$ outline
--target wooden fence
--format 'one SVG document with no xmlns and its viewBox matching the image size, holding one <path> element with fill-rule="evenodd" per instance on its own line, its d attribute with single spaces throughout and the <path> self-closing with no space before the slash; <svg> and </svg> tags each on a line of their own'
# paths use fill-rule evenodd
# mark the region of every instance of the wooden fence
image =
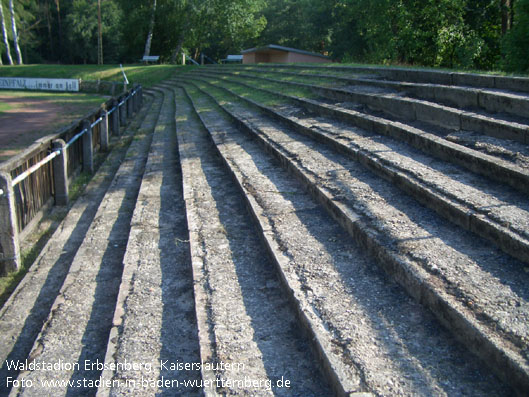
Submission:
<svg viewBox="0 0 529 397">
<path fill-rule="evenodd" d="M 119 134 L 119 127 L 141 107 L 142 99 L 142 86 L 137 86 L 117 97 L 114 97 L 101 105 L 101 107 L 79 120 L 53 134 L 40 139 L 22 153 L 0 165 L 0 275 L 20 268 L 20 243 L 34 227 L 52 205 L 66 205 L 68 201 L 68 186 L 80 171 L 93 172 L 93 154 L 99 151 L 108 149 L 108 136 L 114 134 Z"/>
</svg>

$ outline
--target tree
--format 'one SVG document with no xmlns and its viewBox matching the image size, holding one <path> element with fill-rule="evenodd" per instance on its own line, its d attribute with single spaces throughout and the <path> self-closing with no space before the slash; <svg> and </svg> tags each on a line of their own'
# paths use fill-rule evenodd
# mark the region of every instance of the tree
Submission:
<svg viewBox="0 0 529 397">
<path fill-rule="evenodd" d="M 399 16 L 406 12 L 407 8 L 402 5 L 400 0 L 338 0 L 333 10 L 335 25 L 331 29 L 332 33 L 331 38 L 332 42 L 330 48 L 334 58 L 350 61 L 356 61 L 378 63 L 386 63 L 398 58 L 399 26 Z"/>
<path fill-rule="evenodd" d="M 212 58 L 223 58 L 229 53 L 235 53 L 245 48 L 269 44 L 278 44 L 328 54 L 339 60 L 375 63 L 391 63 L 466 68 L 491 69 L 500 65 L 511 70 L 522 68 L 527 41 L 524 30 L 529 24 L 524 18 L 524 6 L 528 0 L 98 0 L 0 0 L 13 8 L 12 17 L 3 23 L 4 44 L 8 61 L 10 54 L 8 44 L 13 43 L 18 56 L 32 62 L 53 61 L 76 63 L 101 63 L 104 48 L 106 62 L 123 62 L 138 61 L 142 55 L 158 54 L 165 61 L 175 61 L 183 51 L 196 59 L 202 51 Z"/>
<path fill-rule="evenodd" d="M 119 0 L 118 3 L 122 13 L 126 17 L 121 25 L 120 32 L 123 38 L 121 44 L 122 50 L 122 59 L 127 62 L 136 61 L 145 53 L 146 38 L 149 32 L 150 23 L 152 15 L 152 2 L 143 0 Z M 156 18 L 159 13 L 157 8 L 155 15 L 155 24 L 153 28 L 153 37 L 155 37 L 158 22 Z M 159 52 L 157 46 L 152 47 L 155 43 L 152 39 L 150 53 L 153 51 Z"/>
<path fill-rule="evenodd" d="M 330 30 L 333 26 L 333 17 L 332 12 L 335 6 L 336 1 L 332 0 L 269 0 L 267 6 L 264 10 L 263 15 L 266 20 L 266 26 L 259 37 L 258 44 L 260 45 L 275 44 L 312 51 L 325 52 L 330 42 Z"/>
<path fill-rule="evenodd" d="M 70 3 L 63 3 L 63 9 L 65 9 L 64 40 L 65 44 L 62 53 L 62 60 L 71 63 L 96 63 L 98 60 L 98 16 L 97 3 L 92 0 L 74 0 Z M 119 62 L 121 54 L 121 38 L 120 25 L 122 18 L 121 10 L 115 1 L 105 1 L 101 3 L 101 23 L 102 45 L 106 50 L 107 55 L 106 58 L 108 63 Z"/>
<path fill-rule="evenodd" d="M 228 53 L 237 53 L 250 43 L 256 40 L 266 24 L 266 19 L 261 13 L 265 3 L 260 0 L 234 0 L 230 2 L 213 1 L 206 7 L 202 8 L 199 13 L 195 13 L 193 28 L 188 30 L 185 38 L 184 45 L 196 59 L 202 51 L 212 58 L 225 58 Z"/>
<path fill-rule="evenodd" d="M 504 35 L 511 29 L 513 21 L 513 6 L 514 0 L 500 0 L 501 14 L 502 15 L 501 19 L 502 35 Z"/>
<path fill-rule="evenodd" d="M 146 41 L 145 45 L 144 56 L 149 56 L 150 52 L 153 34 L 155 21 L 156 13 L 156 8 L 157 4 L 156 0 L 153 0 L 153 4 L 150 22 L 149 26 L 149 30 Z"/>
<path fill-rule="evenodd" d="M 528 54 L 529 32 L 529 0 L 517 0 L 514 6 L 514 19 L 512 27 L 503 40 L 503 52 L 504 58 L 502 65 L 507 71 L 529 72 L 529 59 Z"/>
<path fill-rule="evenodd" d="M 265 25 L 265 20 L 259 14 L 265 4 L 265 0 L 157 0 L 156 22 L 153 35 L 157 38 L 152 43 L 153 49 L 165 59 L 170 61 L 175 62 L 179 53 L 186 52 L 190 55 L 198 56 L 202 50 L 212 57 L 225 56 L 227 50 L 240 51 L 243 44 L 251 38 L 256 38 L 259 33 Z M 144 33 L 148 33 L 148 26 L 144 24 Z M 144 17 L 147 12 L 143 11 Z"/>
<path fill-rule="evenodd" d="M 61 15 L 60 1 L 61 0 L 55 0 L 56 6 L 57 15 L 58 31 L 58 44 L 59 52 L 62 48 L 63 39 L 62 36 Z"/>
<path fill-rule="evenodd" d="M 102 65 L 103 63 L 103 50 L 102 31 L 101 10 L 101 0 L 98 0 L 98 10 L 97 8 L 98 23 L 98 65 Z"/>
<path fill-rule="evenodd" d="M 8 39 L 7 29 L 6 29 L 3 11 L 3 5 L 1 0 L 0 1 L 0 14 L 1 24 L 4 42 L 5 47 L 6 51 L 6 55 L 8 59 L 9 64 L 13 66 L 13 62 L 10 51 L 10 47 Z"/>
<path fill-rule="evenodd" d="M 330 28 L 330 48 L 334 58 L 373 63 L 398 63 L 435 66 L 469 68 L 492 68 L 496 64 L 499 54 L 500 30 L 500 0 L 336 0 L 331 12 L 332 20 Z"/>
<path fill-rule="evenodd" d="M 19 65 L 23 64 L 22 56 L 19 45 L 19 40 L 17 32 L 16 23 L 15 12 L 13 4 L 13 0 L 9 0 L 9 6 L 11 18 L 11 23 L 13 40 L 14 44 L 15 52 L 17 56 L 17 61 Z"/>
<path fill-rule="evenodd" d="M 161 48 L 160 49 L 162 54 L 169 58 L 171 63 L 176 63 L 177 57 L 182 50 L 185 41 L 190 39 L 204 28 L 204 16 L 209 15 L 213 18 L 212 8 L 215 2 L 214 0 L 165 0 L 160 3 L 158 18 L 159 22 L 157 25 Z M 207 22 L 208 29 L 212 27 L 212 19 Z"/>
</svg>

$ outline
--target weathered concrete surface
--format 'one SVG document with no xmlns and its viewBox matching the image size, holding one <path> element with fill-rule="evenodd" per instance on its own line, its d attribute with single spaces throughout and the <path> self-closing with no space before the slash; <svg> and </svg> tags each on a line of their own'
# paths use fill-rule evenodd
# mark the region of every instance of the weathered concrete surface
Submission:
<svg viewBox="0 0 529 397">
<path fill-rule="evenodd" d="M 514 188 L 523 192 L 529 192 L 529 171 L 516 164 L 509 163 L 500 156 L 494 156 L 457 144 L 419 126 L 398 121 L 390 120 L 357 110 L 356 107 L 343 107 L 349 104 L 331 104 L 321 101 L 299 98 L 274 92 L 270 90 L 256 87 L 239 81 L 232 81 L 241 86 L 275 95 L 296 103 L 317 114 L 334 117 L 368 131 L 388 136 L 407 143 L 427 153 L 444 160 L 449 161 L 467 168 L 473 172 L 481 174 L 502 183 L 507 184 Z M 201 76 L 200 72 L 193 75 Z"/>
<path fill-rule="evenodd" d="M 206 288 L 197 291 L 198 298 L 197 307 L 202 300 L 207 306 L 196 309 L 205 313 L 209 321 L 209 336 L 214 341 L 210 349 L 212 356 L 202 358 L 203 362 L 211 360 L 232 364 L 243 364 L 243 368 L 224 371 L 215 371 L 214 375 L 226 382 L 236 382 L 248 378 L 260 383 L 259 387 L 248 385 L 215 388 L 214 393 L 256 396 L 288 396 L 292 395 L 315 396 L 329 395 L 328 386 L 323 381 L 314 358 L 308 349 L 300 347 L 307 343 L 296 330 L 295 316 L 282 292 L 273 267 L 245 208 L 244 202 L 231 177 L 217 158 L 208 134 L 193 116 L 191 107 L 182 97 L 182 91 L 178 89 L 178 134 L 182 165 L 186 206 L 190 233 L 195 283 L 205 282 Z M 287 388 L 277 386 L 280 378 L 288 378 L 291 386 Z M 211 343 L 209 338 L 201 338 L 201 345 Z"/>
<path fill-rule="evenodd" d="M 411 237 L 398 237 L 398 233 L 393 237 L 388 237 L 401 228 L 395 228 L 393 222 L 397 215 L 388 215 L 389 229 L 379 229 L 383 223 L 383 205 L 374 203 L 374 196 L 367 193 L 361 201 L 366 200 L 365 204 L 358 202 L 347 204 L 352 198 L 351 193 L 358 189 L 358 182 L 347 182 L 341 180 L 353 170 L 347 166 L 347 172 L 341 173 L 337 171 L 340 167 L 333 165 L 328 172 L 321 161 L 308 160 L 312 155 L 326 150 L 314 146 L 304 149 L 299 148 L 304 138 L 297 137 L 292 139 L 278 138 L 266 143 L 269 149 L 277 153 L 284 150 L 280 157 L 290 169 L 294 170 L 329 209 L 332 214 L 355 236 L 368 251 L 381 259 L 382 266 L 406 287 L 409 293 L 428 304 L 449 329 L 457 328 L 456 336 L 466 343 L 477 354 L 482 356 L 485 362 L 501 361 L 501 365 L 493 365 L 494 370 L 500 367 L 499 374 L 506 367 L 511 368 L 501 375 L 512 382 L 518 390 L 524 390 L 527 377 L 527 365 L 523 356 L 524 333 L 529 331 L 517 325 L 527 322 L 521 318 L 527 316 L 515 310 L 501 313 L 512 316 L 512 321 L 499 320 L 501 324 L 511 328 L 500 331 L 500 335 L 504 332 L 503 336 L 492 336 L 488 319 L 481 319 L 482 314 L 489 312 L 493 323 L 499 319 L 495 317 L 499 309 L 490 307 L 490 311 L 481 306 L 478 310 L 473 297 L 471 306 L 478 311 L 469 316 L 467 309 L 460 304 L 461 294 L 470 293 L 471 296 L 482 295 L 481 289 L 509 295 L 513 292 L 511 288 L 516 289 L 517 299 L 524 299 L 523 291 L 519 289 L 519 277 L 524 274 L 520 265 L 497 268 L 504 276 L 511 271 L 510 282 L 502 281 L 512 286 L 505 288 L 493 278 L 488 279 L 487 272 L 480 274 L 475 269 L 467 283 L 460 282 L 465 273 L 453 272 L 460 261 L 456 253 L 458 249 L 466 257 L 465 251 L 469 245 L 465 244 L 451 253 L 447 252 L 436 254 L 440 240 L 433 238 L 431 247 L 428 238 L 420 245 L 401 246 L 397 253 L 387 248 L 401 245 L 401 243 L 386 241 L 387 238 L 406 241 L 416 239 Z M 426 278 L 426 273 L 422 274 L 424 270 L 431 272 L 426 268 L 421 270 L 423 265 L 417 267 L 413 264 L 420 257 L 418 264 L 425 260 L 432 260 L 437 263 L 432 268 L 440 270 L 442 277 L 455 278 L 449 284 L 456 283 L 458 287 L 455 301 L 447 292 L 451 287 L 440 288 Z M 474 258 L 488 258 L 489 264 L 482 263 L 477 266 L 488 268 L 498 266 L 498 260 L 492 258 L 490 253 L 484 255 L 473 253 Z M 412 209 L 402 210 L 416 220 L 427 217 L 426 213 L 411 215 Z M 453 258 L 455 266 L 446 267 L 446 263 L 437 262 L 437 257 L 446 259 Z M 433 219 L 421 221 L 420 225 L 429 224 L 429 229 L 440 222 Z M 351 209 L 360 210 L 362 221 L 350 216 Z M 510 345 L 513 335 L 518 333 L 518 345 L 522 349 Z M 336 174 L 341 176 L 338 186 L 327 176 Z M 251 131 L 257 124 L 254 116 L 248 116 Z M 256 136 L 266 141 L 271 138 L 264 138 L 269 132 L 255 132 Z M 422 228 L 416 224 L 405 228 L 406 232 Z M 382 200 L 387 201 L 389 197 L 396 197 L 396 194 L 387 192 Z M 452 241 L 447 237 L 454 234 L 457 229 L 452 229 L 443 240 Z M 378 182 L 370 180 L 366 186 L 378 186 Z M 470 240 L 466 243 L 478 248 L 477 243 Z M 411 255 L 408 259 L 397 258 L 404 254 Z M 435 231 L 434 236 L 442 235 L 446 232 Z M 288 148 L 289 142 L 297 148 L 293 150 Z M 324 156 L 329 159 L 336 156 L 329 153 Z M 424 255 L 415 251 L 425 249 Z M 374 218 L 367 222 L 366 216 Z M 493 328 L 497 331 L 498 322 Z M 476 338 L 482 341 L 475 344 Z M 482 249 L 489 250 L 485 244 Z M 365 232 L 364 238 L 359 236 Z M 468 287 L 467 293 L 462 291 Z M 493 302 L 487 300 L 487 305 Z M 490 283 L 496 284 L 494 288 Z M 307 157 L 307 162 L 302 158 Z M 507 362 L 502 361 L 507 357 Z M 475 288 L 479 288 L 471 292 Z"/>
<path fill-rule="evenodd" d="M 316 301 L 303 307 L 309 308 L 318 302 L 315 311 L 321 322 L 322 315 L 329 322 L 323 327 L 328 330 L 335 330 L 334 337 L 338 339 L 335 346 L 340 345 L 339 332 L 352 332 L 344 330 L 345 323 L 339 324 L 351 314 L 357 320 L 356 324 L 368 335 L 373 334 L 362 326 L 367 323 L 360 320 L 361 314 L 353 315 L 349 311 L 345 314 L 342 304 L 350 308 L 355 306 L 350 303 L 348 294 L 341 294 L 340 283 L 360 277 L 358 270 L 350 270 L 355 274 L 350 278 L 342 275 L 341 281 L 333 280 L 332 274 L 337 271 L 326 267 L 333 263 L 338 266 L 337 262 L 332 261 L 324 266 L 324 262 L 330 259 L 322 251 L 321 245 L 324 240 L 326 246 L 331 241 L 342 241 L 337 232 L 331 233 L 335 238 L 328 238 L 328 233 L 315 231 L 316 225 L 320 225 L 326 217 L 314 219 L 315 224 L 307 220 L 303 221 L 304 225 L 296 223 L 290 215 L 300 217 L 304 213 L 303 209 L 289 210 L 283 211 L 284 204 L 280 204 L 279 198 L 283 195 L 282 192 L 289 192 L 288 201 L 296 206 L 302 195 L 298 190 L 289 185 L 281 185 L 277 194 L 271 182 L 266 180 L 265 174 L 272 179 L 274 184 L 278 183 L 281 172 L 277 166 L 270 167 L 265 165 L 264 152 L 246 137 L 241 136 L 225 123 L 221 123 L 222 118 L 213 114 L 207 117 L 212 126 L 212 134 L 225 160 L 239 180 L 239 184 L 249 197 L 253 196 L 257 207 L 255 215 L 260 221 L 269 218 L 261 227 L 265 234 L 265 238 L 277 249 L 276 253 L 280 252 L 287 257 L 279 260 L 280 266 L 284 266 L 282 273 L 290 284 L 290 291 L 306 291 L 297 297 L 308 294 Z M 363 362 L 363 352 L 372 351 L 363 344 L 368 341 L 360 339 L 354 346 L 358 345 L 354 352 L 348 351 L 339 354 L 352 355 L 349 359 L 361 369 L 363 382 L 367 382 L 368 389 L 376 393 L 396 395 L 407 394 L 406 390 L 409 386 L 396 374 L 386 376 L 379 378 L 381 372 L 377 371 L 374 357 Z M 275 153 L 277 149 L 284 145 L 290 145 L 295 148 L 299 141 L 286 136 L 270 144 L 266 149 Z M 377 292 L 373 292 L 373 282 L 357 280 L 360 284 L 369 288 L 371 293 L 376 295 L 377 299 L 382 296 Z M 299 158 L 304 156 L 300 153 L 312 153 L 313 147 L 307 151 L 301 150 L 294 153 L 290 148 L 288 157 L 293 156 Z M 302 230 L 310 225 L 310 235 L 317 239 L 321 237 L 320 243 L 312 241 Z M 377 351 L 376 357 L 390 360 L 392 355 Z M 292 162 L 281 157 L 284 164 L 295 173 Z M 420 382 L 414 385 L 416 391 L 423 387 L 435 387 L 431 384 L 419 386 Z M 314 282 L 329 283 L 326 287 L 310 285 Z M 251 116 L 248 122 L 254 126 L 257 120 Z M 211 106 L 205 106 L 204 116 L 210 112 Z M 329 254 L 341 252 L 336 246 L 336 250 L 330 248 Z M 361 259 L 355 257 L 351 258 L 349 263 L 355 263 Z M 457 387 L 463 387 L 464 382 L 454 381 Z M 312 185 L 307 187 L 310 191 L 320 189 Z M 358 291 L 359 285 L 350 289 L 345 289 L 349 291 Z M 475 385 L 470 386 L 468 390 L 477 390 Z M 302 285 L 296 284 L 296 273 L 299 281 Z M 353 216 L 353 212 L 350 208 L 347 213 Z M 436 362 L 439 362 L 439 355 L 436 353 Z M 340 366 L 341 370 L 345 368 L 342 361 Z M 314 255 L 308 252 L 315 249 Z M 310 211 L 312 217 L 316 210 Z M 484 386 L 484 391 L 491 385 Z M 255 165 L 251 165 L 251 161 L 255 161 Z M 412 336 L 410 333 L 410 338 L 414 338 L 418 335 Z M 392 306 L 392 310 L 399 310 Z M 217 122 L 220 126 L 214 127 Z M 328 307 L 323 302 L 328 302 Z M 428 333 L 427 338 L 432 336 Z M 263 131 L 259 133 L 268 134 Z M 299 271 L 295 270 L 300 266 Z M 398 360 L 394 355 L 393 359 Z"/>
<path fill-rule="evenodd" d="M 156 386 L 156 381 L 163 379 L 169 382 L 200 382 L 200 371 L 171 370 L 171 363 L 200 363 L 199 348 L 193 302 L 193 290 L 184 204 L 182 198 L 182 186 L 175 127 L 174 94 L 169 90 L 156 88 L 156 95 L 164 98 L 163 106 L 154 133 L 148 159 L 131 223 L 130 235 L 123 261 L 124 270 L 108 343 L 105 362 L 117 365 L 117 369 L 104 371 L 103 378 L 110 382 L 118 382 L 111 387 L 100 387 L 97 396 L 150 396 L 160 393 L 167 393 L 194 396 L 200 395 L 200 388 L 173 384 L 170 388 Z M 125 362 L 144 364 L 141 368 L 119 368 Z"/>
<path fill-rule="evenodd" d="M 422 203 L 452 222 L 489 240 L 514 257 L 529 264 L 529 209 L 525 196 L 501 187 L 460 168 L 434 160 L 420 152 L 409 150 L 407 146 L 386 138 L 380 138 L 373 142 L 371 133 L 347 126 L 325 117 L 310 118 L 302 108 L 291 105 L 283 105 L 279 112 L 240 96 L 239 99 L 262 111 L 299 132 L 329 145 L 334 149 L 351 157 L 378 175 L 391 182 Z M 233 94 L 232 90 L 225 91 Z"/>
<path fill-rule="evenodd" d="M 528 190 L 529 151 L 522 150 L 523 144 L 476 132 L 502 125 L 501 131 L 516 131 L 516 119 L 473 109 L 480 106 L 491 112 L 509 107 L 523 111 L 524 96 L 497 89 L 495 78 L 430 71 L 395 70 L 385 76 L 422 82 L 380 81 L 379 69 L 368 70 L 349 91 L 359 102 L 342 101 L 339 85 L 327 84 L 325 78 L 309 80 L 327 90 L 326 98 L 305 99 L 292 97 L 280 78 L 252 79 L 214 68 L 216 84 L 206 84 L 212 75 L 207 68 L 153 88 L 158 110 L 150 113 L 116 176 L 106 176 L 107 189 L 88 197 L 56 236 L 57 240 L 19 288 L 13 299 L 26 304 L 0 311 L 7 355 L 24 359 L 32 348 L 31 360 L 54 362 L 114 364 L 118 367 L 20 373 L 19 380 L 68 379 L 75 383 L 54 388 L 18 388 L 12 395 L 213 395 L 394 395 L 525 395 L 528 389 L 527 341 L 529 337 L 529 297 L 527 293 L 527 247 L 529 216 L 525 194 Z M 244 385 L 215 385 L 216 381 L 242 378 L 276 381 L 283 377 L 292 381 L 291 389 Z M 244 369 L 200 367 L 182 372 L 166 364 L 203 362 L 244 364 Z M 262 108 L 259 94 L 253 102 L 232 94 L 246 89 L 274 96 L 281 105 Z M 78 381 L 100 378 L 112 385 L 79 387 Z M 284 95 L 258 88 L 284 86 Z M 483 87 L 451 87 L 455 80 Z M 325 69 L 284 67 L 288 70 L 321 72 Z M 174 385 L 181 380 L 199 382 L 200 386 Z M 194 110 L 177 84 L 185 87 Z M 118 366 L 126 362 L 136 364 L 136 368 Z M 510 255 L 496 250 L 491 241 Z"/>
</svg>

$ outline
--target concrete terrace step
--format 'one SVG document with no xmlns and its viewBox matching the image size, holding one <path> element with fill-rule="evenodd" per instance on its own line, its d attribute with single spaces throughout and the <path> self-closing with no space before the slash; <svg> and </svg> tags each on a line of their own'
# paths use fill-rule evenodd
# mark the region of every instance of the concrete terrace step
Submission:
<svg viewBox="0 0 529 397">
<path fill-rule="evenodd" d="M 0 312 L 0 381 L 9 376 L 34 384 L 0 390 L 0 395 L 51 396 L 89 395 L 98 397 L 171 395 L 200 396 L 326 396 L 369 397 L 380 396 L 527 395 L 529 391 L 529 202 L 529 162 L 513 160 L 525 144 L 465 131 L 450 131 L 416 120 L 420 106 L 468 114 L 476 106 L 505 111 L 509 105 L 515 118 L 524 110 L 524 95 L 508 92 L 516 82 L 523 92 L 525 80 L 418 70 L 284 65 L 208 67 L 177 76 L 146 91 L 152 99 L 128 128 L 138 130 L 127 150 L 112 153 L 44 250 L 36 264 Z M 7 372 L 5 359 L 22 362 L 67 364 L 59 371 L 34 370 Z M 487 114 L 497 126 L 506 120 L 501 114 Z M 494 140 L 484 154 L 479 147 L 488 139 Z M 324 96 L 349 95 L 344 103 Z M 406 115 L 411 119 L 397 122 L 390 114 Z M 300 84 L 307 75 L 318 85 Z M 335 87 L 333 78 L 352 87 Z M 63 381 L 51 388 L 43 381 Z M 300 92 L 312 99 L 293 96 Z M 439 123 L 438 113 L 430 121 Z"/>
<path fill-rule="evenodd" d="M 379 260 L 379 264 L 413 296 L 431 308 L 439 320 L 476 354 L 489 364 L 496 373 L 519 390 L 527 390 L 529 377 L 527 358 L 524 354 L 527 342 L 523 325 L 527 320 L 527 314 L 522 314 L 518 308 L 528 307 L 520 277 L 527 277 L 519 264 L 503 254 L 491 252 L 489 245 L 444 223 L 424 209 L 401 196 L 387 183 L 376 179 L 350 164 L 350 160 L 310 142 L 305 138 L 262 119 L 253 112 L 242 108 L 230 101 L 235 113 L 223 106 L 233 120 L 257 138 L 306 184 L 308 188 L 364 249 Z M 519 302 L 515 308 L 498 307 L 503 301 Z M 501 282 L 488 273 L 502 273 Z M 496 316 L 501 311 L 506 316 L 503 320 Z M 223 94 L 223 102 L 229 99 Z"/>
<path fill-rule="evenodd" d="M 37 396 L 76 394 L 88 392 L 82 386 L 84 380 L 93 380 L 99 377 L 99 371 L 88 369 L 83 365 L 86 359 L 93 363 L 104 360 L 108 331 L 121 275 L 121 263 L 128 236 L 130 217 L 143 171 L 152 133 L 161 104 L 155 99 L 154 107 L 157 111 L 152 112 L 144 119 L 102 200 L 81 244 L 75 254 L 59 292 L 54 301 L 47 319 L 34 343 L 28 358 L 29 361 L 71 364 L 63 371 L 29 371 L 21 372 L 18 378 L 33 382 L 33 388 L 13 388 L 10 395 L 33 395 Z M 66 383 L 56 387 L 47 387 L 43 381 L 65 381 Z M 68 386 L 69 379 L 73 383 Z"/>
<path fill-rule="evenodd" d="M 496 115 L 485 113 L 481 114 L 468 110 L 464 110 L 440 104 L 426 100 L 416 99 L 394 90 L 384 89 L 375 90 L 370 86 L 353 86 L 342 88 L 333 88 L 310 84 L 275 79 L 240 73 L 236 76 L 307 88 L 327 98 L 340 101 L 349 101 L 362 104 L 374 109 L 382 111 L 390 115 L 404 120 L 415 121 L 420 121 L 450 129 L 473 131 L 498 138 L 512 140 L 526 144 L 529 144 L 529 126 L 527 118 L 529 102 L 525 101 L 519 110 L 520 114 L 525 114 L 526 119 L 513 120 L 501 119 Z M 221 74 L 226 74 L 226 72 L 217 72 Z M 213 71 L 209 73 L 218 73 Z"/>
<path fill-rule="evenodd" d="M 18 371 L 7 371 L 6 361 L 23 361 L 27 357 L 59 291 L 75 254 L 79 248 L 103 198 L 109 187 L 116 172 L 125 156 L 128 145 L 144 119 L 151 108 L 153 101 L 151 94 L 145 93 L 144 104 L 139 113 L 126 128 L 121 139 L 124 143 L 124 147 L 113 150 L 86 187 L 83 193 L 73 205 L 59 227 L 54 233 L 35 261 L 32 267 L 0 311 L 0 361 L 1 365 L 0 378 L 1 394 L 8 391 L 5 383 L 8 376 L 16 378 Z"/>
<path fill-rule="evenodd" d="M 382 77 L 388 80 L 397 81 L 458 86 L 465 86 L 481 88 L 490 88 L 511 91 L 529 93 L 529 78 L 525 77 L 492 75 L 472 73 L 443 71 L 442 70 L 422 69 L 390 67 L 362 66 L 312 65 L 277 65 L 259 65 L 259 67 L 280 67 L 300 71 L 313 71 L 350 74 L 371 74 L 378 78 Z M 254 65 L 237 65 L 237 69 L 251 69 Z"/>
<path fill-rule="evenodd" d="M 507 161 L 452 142 L 426 130 L 381 117 L 364 113 L 360 111 L 311 99 L 306 99 L 280 93 L 235 80 L 231 79 L 230 82 L 235 83 L 250 89 L 281 97 L 302 106 L 308 110 L 317 114 L 331 117 L 351 124 L 367 131 L 391 137 L 403 141 L 424 152 L 439 158 L 462 166 L 474 172 L 488 177 L 498 182 L 507 184 L 514 188 L 529 194 L 529 170 Z M 210 78 L 212 75 L 200 73 L 193 73 L 198 77 L 202 76 Z"/>
<path fill-rule="evenodd" d="M 283 68 L 279 67 L 258 67 L 246 68 L 245 71 L 251 73 L 273 73 L 280 76 L 294 77 L 300 80 L 306 78 L 316 78 L 328 81 L 332 84 L 340 83 L 341 85 L 370 86 L 386 88 L 401 92 L 403 91 L 415 97 L 432 101 L 460 108 L 479 109 L 494 113 L 500 112 L 520 117 L 529 117 L 529 94 L 519 93 L 514 91 L 489 88 L 480 88 L 468 86 L 460 86 L 441 84 L 405 82 L 384 80 L 378 76 L 366 75 L 359 77 L 335 74 L 328 68 L 313 70 L 309 69 L 304 71 L 292 72 L 287 68 Z M 237 72 L 236 68 L 232 69 Z M 319 72 L 326 72 L 325 74 Z"/>
<path fill-rule="evenodd" d="M 103 386 L 98 389 L 98 396 L 119 396 L 123 395 L 152 396 L 161 390 L 155 383 L 162 378 L 170 384 L 183 380 L 200 381 L 200 371 L 176 371 L 168 369 L 172 363 L 200 363 L 199 346 L 193 300 L 193 289 L 184 203 L 182 199 L 182 184 L 175 127 L 175 98 L 172 91 L 160 86 L 155 90 L 165 101 L 155 130 L 131 223 L 130 234 L 123 262 L 124 268 L 106 354 L 105 361 L 110 367 L 102 373 L 103 378 L 111 387 Z M 200 395 L 199 391 L 176 386 L 173 390 L 180 390 L 190 396 Z M 119 366 L 125 362 L 134 363 L 136 367 Z"/>
<path fill-rule="evenodd" d="M 244 194 L 293 302 L 297 305 L 300 317 L 315 337 L 322 358 L 339 395 L 361 392 L 370 392 L 376 395 L 401 395 L 420 394 L 429 395 L 486 393 L 486 389 L 499 387 L 497 393 L 509 393 L 491 378 L 486 379 L 453 372 L 449 365 L 435 365 L 435 373 L 426 378 L 420 371 L 435 357 L 436 363 L 448 363 L 439 357 L 457 356 L 457 361 L 465 363 L 463 372 L 470 371 L 477 363 L 443 332 L 426 310 L 404 296 L 402 290 L 390 286 L 361 247 L 354 242 L 322 210 L 318 203 L 306 192 L 318 190 L 317 186 L 306 186 L 287 171 L 297 172 L 291 162 L 278 154 L 273 145 L 266 145 L 266 151 L 259 144 L 265 141 L 249 131 L 242 120 L 230 116 L 215 102 L 202 93 L 187 84 L 188 80 L 183 84 L 194 99 L 196 108 L 223 158 Z M 406 314 L 413 313 L 412 317 L 426 327 L 419 330 L 405 320 Z M 450 386 L 435 381 L 445 376 L 451 379 Z M 272 152 L 285 167 L 280 167 L 266 152 Z M 402 349 L 391 347 L 397 339 Z M 298 142 L 287 138 L 280 142 Z M 422 352 L 417 346 L 427 346 Z"/>
<path fill-rule="evenodd" d="M 453 167 L 443 162 L 434 162 L 427 156 L 390 139 L 373 139 L 372 134 L 345 126 L 339 126 L 335 120 L 322 117 L 316 119 L 305 116 L 301 107 L 283 105 L 279 111 L 238 95 L 226 87 L 218 86 L 245 102 L 301 133 L 328 144 L 335 149 L 351 157 L 372 171 L 393 183 L 422 203 L 456 224 L 481 236 L 498 245 L 501 249 L 524 262 L 529 264 L 529 206 L 525 195 L 517 193 L 509 189 L 498 189 L 496 185 L 459 167 Z"/>
<path fill-rule="evenodd" d="M 319 373 L 317 362 L 309 350 L 299 347 L 310 344 L 296 329 L 295 315 L 281 289 L 279 282 L 255 227 L 246 209 L 244 200 L 228 172 L 218 158 L 208 134 L 193 115 L 191 106 L 186 100 L 182 90 L 177 90 L 177 130 L 184 182 L 184 197 L 190 234 L 191 256 L 193 267 L 197 315 L 199 322 L 202 362 L 210 363 L 221 362 L 245 367 L 222 371 L 202 371 L 203 378 L 211 380 L 220 379 L 226 386 L 205 388 L 206 395 L 227 394 L 260 396 L 283 395 L 323 396 L 333 395 Z M 250 377 L 260 383 L 259 388 L 252 385 L 235 387 L 228 384 Z M 277 380 L 287 376 L 292 386 L 287 390 L 277 389 Z M 267 385 L 270 380 L 273 385 Z"/>
</svg>

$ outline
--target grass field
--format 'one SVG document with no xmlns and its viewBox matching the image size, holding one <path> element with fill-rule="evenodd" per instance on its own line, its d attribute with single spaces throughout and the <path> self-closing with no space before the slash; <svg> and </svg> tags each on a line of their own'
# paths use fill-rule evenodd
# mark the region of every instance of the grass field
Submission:
<svg viewBox="0 0 529 397">
<path fill-rule="evenodd" d="M 105 97 L 95 95 L 21 91 L 0 91 L 0 163 L 24 149 L 37 139 L 81 117 L 93 108 L 98 106 L 105 101 Z M 120 65 L 38 65 L 0 66 L 0 77 L 72 78 L 86 80 L 124 81 Z M 138 83 L 147 88 L 171 77 L 178 73 L 190 70 L 193 66 L 161 65 L 128 65 L 123 67 L 130 83 Z"/>
<path fill-rule="evenodd" d="M 0 66 L 0 77 L 32 77 L 55 78 L 72 78 L 86 80 L 90 80 L 123 81 L 123 76 L 119 65 L 37 65 L 7 66 Z M 123 67 L 129 82 L 142 84 L 143 87 L 149 87 L 159 82 L 167 79 L 178 73 L 187 71 L 196 66 L 160 65 L 129 65 Z"/>
</svg>

